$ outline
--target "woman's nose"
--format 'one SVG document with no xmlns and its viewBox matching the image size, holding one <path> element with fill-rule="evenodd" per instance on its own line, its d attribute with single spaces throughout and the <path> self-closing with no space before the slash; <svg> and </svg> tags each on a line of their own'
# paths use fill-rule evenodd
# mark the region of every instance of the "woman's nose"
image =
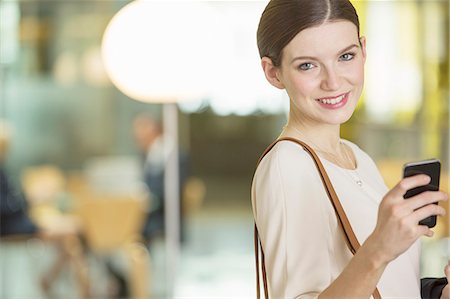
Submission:
<svg viewBox="0 0 450 299">
<path fill-rule="evenodd" d="M 341 79 L 338 73 L 333 69 L 325 69 L 323 73 L 323 77 L 321 83 L 321 88 L 325 90 L 330 90 L 330 91 L 339 89 L 341 84 Z"/>
</svg>

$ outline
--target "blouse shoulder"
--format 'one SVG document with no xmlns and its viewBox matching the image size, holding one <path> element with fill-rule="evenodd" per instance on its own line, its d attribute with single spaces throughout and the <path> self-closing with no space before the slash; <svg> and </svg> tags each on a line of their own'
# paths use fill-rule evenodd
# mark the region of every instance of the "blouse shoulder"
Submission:
<svg viewBox="0 0 450 299">
<path fill-rule="evenodd" d="M 262 160 L 258 168 L 257 172 L 259 171 L 264 172 L 268 170 L 275 170 L 283 172 L 287 172 L 294 171 L 296 175 L 306 172 L 302 170 L 311 165 L 314 165 L 311 157 L 300 145 L 293 142 L 287 141 L 279 141 L 272 149 Z"/>
<path fill-rule="evenodd" d="M 309 194 L 317 189 L 322 189 L 320 177 L 312 158 L 301 146 L 293 142 L 287 141 L 279 141 L 272 149 L 261 161 L 256 170 L 252 186 L 253 191 L 259 194 L 259 201 L 266 201 L 275 204 L 280 204 L 280 194 L 282 194 L 281 198 L 285 198 L 288 202 L 293 194 L 295 199 L 301 194 Z M 256 196 L 252 196 L 254 201 Z"/>
</svg>

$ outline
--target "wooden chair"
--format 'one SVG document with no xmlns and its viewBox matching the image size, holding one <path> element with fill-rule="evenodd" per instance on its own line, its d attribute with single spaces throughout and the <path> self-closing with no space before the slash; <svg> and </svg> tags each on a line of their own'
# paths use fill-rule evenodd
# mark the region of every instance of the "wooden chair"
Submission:
<svg viewBox="0 0 450 299">
<path fill-rule="evenodd" d="M 89 248 L 93 253 L 101 256 L 105 256 L 117 250 L 123 250 L 129 262 L 129 267 L 128 280 L 132 298 L 139 299 L 149 298 L 150 290 L 149 285 L 150 275 L 149 271 L 150 263 L 150 257 L 147 250 L 141 241 L 140 233 L 146 214 L 146 204 L 144 200 L 138 196 L 124 196 L 108 194 L 102 194 L 90 192 L 83 195 L 78 201 L 77 214 L 79 215 L 82 225 L 82 230 L 87 242 Z"/>
<path fill-rule="evenodd" d="M 183 213 L 188 217 L 196 213 L 201 207 L 203 205 L 206 193 L 206 186 L 203 180 L 197 177 L 189 177 L 186 182 L 182 191 L 182 198 L 183 202 L 182 205 L 183 209 Z"/>
</svg>

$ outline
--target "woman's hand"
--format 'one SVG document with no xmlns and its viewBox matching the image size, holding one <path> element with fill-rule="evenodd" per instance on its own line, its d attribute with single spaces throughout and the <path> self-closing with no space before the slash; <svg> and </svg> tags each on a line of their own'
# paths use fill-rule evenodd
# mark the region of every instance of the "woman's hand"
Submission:
<svg viewBox="0 0 450 299">
<path fill-rule="evenodd" d="M 450 299 L 450 287 L 448 283 L 444 288 L 441 295 L 440 299 Z M 444 270 L 446 277 L 448 282 L 450 282 L 450 260 L 449 258 L 448 263 Z"/>
<path fill-rule="evenodd" d="M 373 232 L 366 242 L 370 243 L 372 247 L 372 252 L 376 253 L 379 262 L 386 264 L 393 260 L 405 251 L 421 236 L 425 236 L 432 237 L 433 231 L 425 225 L 418 225 L 419 221 L 433 215 L 444 215 L 445 211 L 443 207 L 430 203 L 447 200 L 448 196 L 444 193 L 439 191 L 427 191 L 412 197 L 406 200 L 402 197 L 408 190 L 417 187 L 430 183 L 430 177 L 421 174 L 403 179 L 392 189 L 385 195 L 379 207 L 377 225 Z"/>
</svg>

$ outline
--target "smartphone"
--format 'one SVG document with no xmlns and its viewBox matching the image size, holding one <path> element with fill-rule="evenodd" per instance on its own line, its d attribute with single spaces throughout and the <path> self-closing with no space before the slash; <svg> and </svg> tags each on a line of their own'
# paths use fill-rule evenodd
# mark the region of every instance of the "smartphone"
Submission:
<svg viewBox="0 0 450 299">
<path fill-rule="evenodd" d="M 425 191 L 439 191 L 440 176 L 441 164 L 439 160 L 435 159 L 425 160 L 416 162 L 406 163 L 403 169 L 403 177 L 408 177 L 413 176 L 419 174 L 425 174 L 431 177 L 431 181 L 427 185 L 421 186 L 408 190 L 404 196 L 405 199 L 412 197 L 421 193 Z M 433 215 L 424 219 L 419 222 L 420 225 L 425 225 L 432 229 L 436 224 L 436 215 Z M 438 204 L 437 202 L 433 204 Z"/>
</svg>

